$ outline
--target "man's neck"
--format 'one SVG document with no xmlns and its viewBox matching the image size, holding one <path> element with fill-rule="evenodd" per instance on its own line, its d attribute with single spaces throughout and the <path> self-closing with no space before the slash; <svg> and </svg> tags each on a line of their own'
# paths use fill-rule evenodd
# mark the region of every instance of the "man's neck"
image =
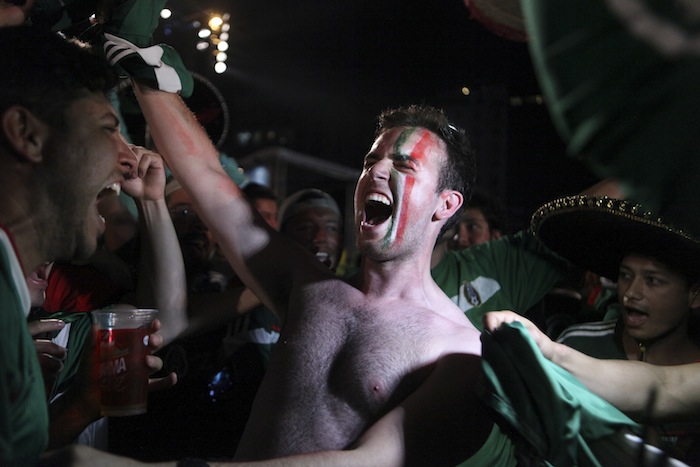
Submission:
<svg viewBox="0 0 700 467">
<path fill-rule="evenodd" d="M 420 258 L 413 256 L 410 261 L 401 261 L 397 260 L 381 262 L 377 262 L 370 259 L 364 260 L 362 275 L 363 279 L 361 289 L 367 296 L 376 297 L 381 300 L 388 299 L 423 299 L 425 295 L 425 288 L 434 286 L 434 282 L 430 273 L 428 258 Z"/>
</svg>

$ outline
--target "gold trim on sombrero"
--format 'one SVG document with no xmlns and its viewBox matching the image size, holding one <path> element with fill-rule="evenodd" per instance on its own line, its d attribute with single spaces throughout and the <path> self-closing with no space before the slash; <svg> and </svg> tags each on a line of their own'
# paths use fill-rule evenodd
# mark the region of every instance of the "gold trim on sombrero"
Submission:
<svg viewBox="0 0 700 467">
<path fill-rule="evenodd" d="M 530 229 L 537 235 L 539 226 L 547 219 L 553 215 L 563 213 L 570 213 L 579 211 L 596 212 L 602 212 L 615 215 L 662 229 L 697 243 L 699 241 L 683 231 L 668 225 L 660 218 L 655 216 L 649 211 L 645 211 L 641 205 L 630 201 L 606 197 L 598 197 L 583 195 L 575 195 L 556 199 L 545 204 L 536 210 L 531 218 Z"/>
</svg>

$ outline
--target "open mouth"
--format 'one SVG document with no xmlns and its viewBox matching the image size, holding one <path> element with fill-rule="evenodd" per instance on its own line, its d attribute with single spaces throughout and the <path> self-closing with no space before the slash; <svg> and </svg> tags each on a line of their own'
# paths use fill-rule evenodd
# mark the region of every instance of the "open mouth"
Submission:
<svg viewBox="0 0 700 467">
<path fill-rule="evenodd" d="M 117 196 L 121 193 L 121 185 L 117 182 L 113 182 L 101 190 L 97 197 L 98 201 L 107 196 L 113 196 L 111 195 Z"/>
<path fill-rule="evenodd" d="M 386 221 L 393 214 L 393 209 L 389 198 L 381 194 L 374 193 L 367 196 L 365 201 L 364 216 L 364 224 L 370 226 L 376 226 Z"/>
<path fill-rule="evenodd" d="M 643 325 L 647 321 L 649 316 L 648 313 L 636 309 L 630 308 L 625 308 L 626 314 L 625 320 L 628 326 L 636 327 Z"/>
</svg>

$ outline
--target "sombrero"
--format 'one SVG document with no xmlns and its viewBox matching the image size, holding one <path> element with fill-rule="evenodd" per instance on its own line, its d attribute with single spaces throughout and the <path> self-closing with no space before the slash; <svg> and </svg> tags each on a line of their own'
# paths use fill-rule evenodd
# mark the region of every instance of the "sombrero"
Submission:
<svg viewBox="0 0 700 467">
<path fill-rule="evenodd" d="M 620 261 L 626 254 L 633 253 L 651 257 L 693 278 L 700 278 L 700 242 L 688 233 L 667 224 L 640 205 L 630 201 L 603 197 L 578 195 L 556 199 L 538 208 L 531 218 L 531 230 L 547 247 L 576 265 L 611 279 L 617 279 Z"/>
</svg>

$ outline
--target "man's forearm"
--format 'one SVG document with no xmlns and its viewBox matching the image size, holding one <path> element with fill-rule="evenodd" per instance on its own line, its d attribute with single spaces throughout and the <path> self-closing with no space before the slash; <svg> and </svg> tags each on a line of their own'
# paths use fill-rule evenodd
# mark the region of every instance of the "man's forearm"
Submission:
<svg viewBox="0 0 700 467">
<path fill-rule="evenodd" d="M 185 267 L 176 233 L 164 200 L 137 201 L 143 246 L 141 270 L 139 277 L 139 305 L 150 303 L 159 310 L 158 318 L 162 324 L 160 332 L 166 345 L 178 336 L 187 326 L 187 301 Z"/>
</svg>

